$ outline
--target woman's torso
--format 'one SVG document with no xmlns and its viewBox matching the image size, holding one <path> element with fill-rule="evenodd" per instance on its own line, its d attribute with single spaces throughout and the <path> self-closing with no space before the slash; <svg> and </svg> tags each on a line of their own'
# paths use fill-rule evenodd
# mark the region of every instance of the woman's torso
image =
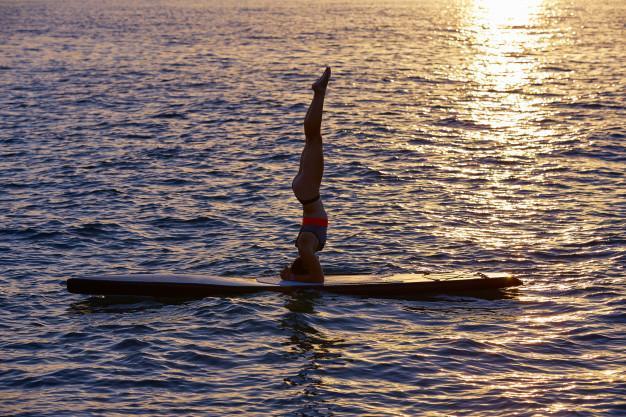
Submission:
<svg viewBox="0 0 626 417">
<path fill-rule="evenodd" d="M 314 202 L 303 206 L 303 217 L 310 217 L 327 219 L 328 218 L 327 214 L 325 210 L 321 199 Z"/>
</svg>

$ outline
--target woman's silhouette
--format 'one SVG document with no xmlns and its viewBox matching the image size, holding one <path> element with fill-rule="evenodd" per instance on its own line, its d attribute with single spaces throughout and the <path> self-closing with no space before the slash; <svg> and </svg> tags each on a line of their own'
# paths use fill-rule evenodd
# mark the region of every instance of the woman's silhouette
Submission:
<svg viewBox="0 0 626 417">
<path fill-rule="evenodd" d="M 303 208 L 303 216 L 302 225 L 295 243 L 298 250 L 299 255 L 291 266 L 286 267 L 281 273 L 282 279 L 309 282 L 324 282 L 323 270 L 316 254 L 317 251 L 321 251 L 325 245 L 328 220 L 319 192 L 323 174 L 324 165 L 321 127 L 323 107 L 326 90 L 331 74 L 330 67 L 327 67 L 323 74 L 312 86 L 314 96 L 308 110 L 304 121 L 305 143 L 300 159 L 300 168 L 292 183 L 292 189 Z"/>
</svg>

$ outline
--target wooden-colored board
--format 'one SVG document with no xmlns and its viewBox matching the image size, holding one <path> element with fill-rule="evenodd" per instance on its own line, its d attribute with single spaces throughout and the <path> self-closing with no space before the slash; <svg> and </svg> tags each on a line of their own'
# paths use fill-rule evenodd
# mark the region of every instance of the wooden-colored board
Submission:
<svg viewBox="0 0 626 417">
<path fill-rule="evenodd" d="M 169 297 L 198 297 L 243 294 L 264 291 L 287 292 L 299 289 L 312 289 L 347 294 L 371 296 L 393 296 L 404 297 L 432 293 L 459 293 L 501 288 L 522 285 L 520 280 L 506 273 L 457 272 L 453 273 L 357 275 L 327 275 L 323 284 L 318 284 L 289 281 L 283 281 L 278 277 L 249 278 L 186 274 L 143 274 L 121 275 L 100 275 L 67 279 L 67 289 L 73 293 L 97 295 L 127 295 Z"/>
</svg>

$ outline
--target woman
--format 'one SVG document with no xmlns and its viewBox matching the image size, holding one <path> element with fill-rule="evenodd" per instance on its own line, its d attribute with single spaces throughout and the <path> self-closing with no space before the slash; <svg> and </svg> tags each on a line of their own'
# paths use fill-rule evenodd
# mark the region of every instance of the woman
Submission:
<svg viewBox="0 0 626 417">
<path fill-rule="evenodd" d="M 298 249 L 299 256 L 295 259 L 291 266 L 285 267 L 281 274 L 282 279 L 306 282 L 322 283 L 324 279 L 323 269 L 315 253 L 322 250 L 326 241 L 326 232 L 328 223 L 327 215 L 321 200 L 319 191 L 323 174 L 323 147 L 320 127 L 321 129 L 322 114 L 326 88 L 332 72 L 328 66 L 323 74 L 312 86 L 314 96 L 304 121 L 305 145 L 301 155 L 299 171 L 292 183 L 292 189 L 296 197 L 303 207 L 303 216 L 302 225 L 295 244 Z"/>
</svg>

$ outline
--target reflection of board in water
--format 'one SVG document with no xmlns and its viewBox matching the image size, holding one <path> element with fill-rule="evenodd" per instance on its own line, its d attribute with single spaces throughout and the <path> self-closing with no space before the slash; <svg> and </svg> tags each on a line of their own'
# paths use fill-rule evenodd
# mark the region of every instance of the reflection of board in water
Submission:
<svg viewBox="0 0 626 417">
<path fill-rule="evenodd" d="M 315 289 L 337 293 L 370 296 L 387 296 L 406 297 L 437 293 L 462 293 L 518 286 L 522 284 L 520 280 L 506 273 L 433 273 L 427 274 L 347 275 L 327 275 L 323 284 L 304 283 L 291 281 L 281 281 L 279 277 L 269 277 L 254 279 L 248 278 L 177 274 L 165 275 L 159 274 L 103 275 L 68 279 L 67 287 L 70 292 L 83 294 L 102 295 L 128 295 L 170 297 L 195 297 L 244 294 L 263 291 L 288 292 L 300 289 Z"/>
</svg>

